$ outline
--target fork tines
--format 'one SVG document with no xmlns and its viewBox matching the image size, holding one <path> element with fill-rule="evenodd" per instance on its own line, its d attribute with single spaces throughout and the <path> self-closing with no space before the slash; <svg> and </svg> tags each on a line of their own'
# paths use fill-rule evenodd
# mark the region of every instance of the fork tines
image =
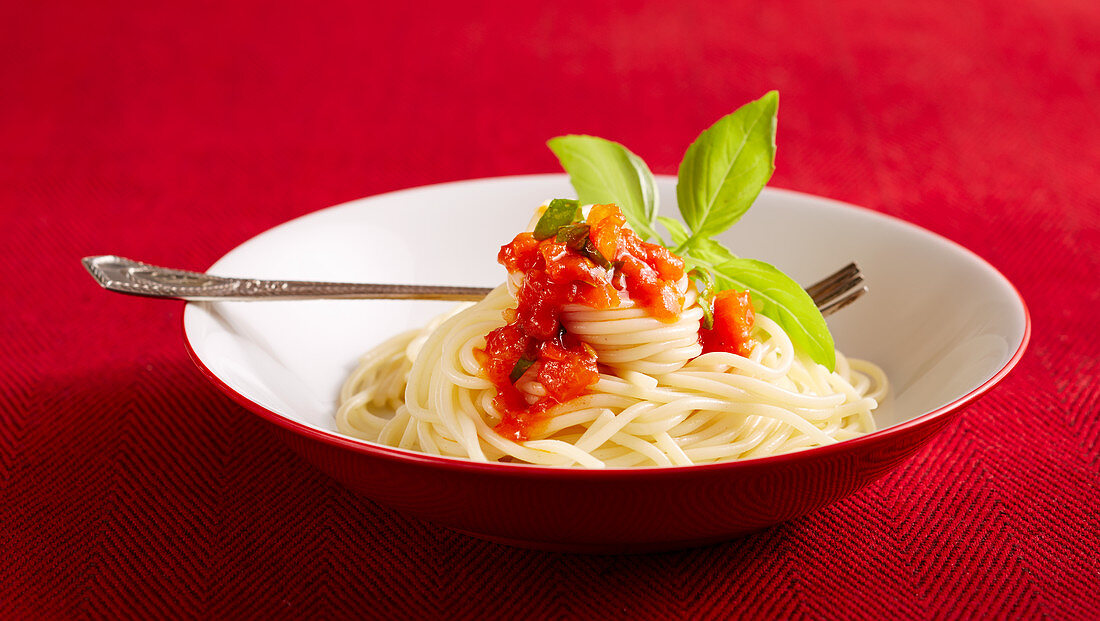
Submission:
<svg viewBox="0 0 1100 621">
<path fill-rule="evenodd" d="M 863 283 L 863 277 L 857 265 L 853 262 L 826 278 L 806 288 L 807 292 L 824 315 L 828 315 L 846 306 L 866 292 L 867 288 Z"/>
</svg>

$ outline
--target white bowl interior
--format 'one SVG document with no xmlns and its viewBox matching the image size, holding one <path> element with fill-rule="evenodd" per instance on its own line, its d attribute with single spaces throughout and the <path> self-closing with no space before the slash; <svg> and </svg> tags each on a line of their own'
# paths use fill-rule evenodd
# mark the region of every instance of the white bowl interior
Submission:
<svg viewBox="0 0 1100 621">
<path fill-rule="evenodd" d="M 987 381 L 1008 363 L 1025 338 L 1027 319 L 1022 300 L 1005 277 L 971 252 L 930 232 L 875 212 L 800 193 L 767 189 L 742 221 L 722 238 L 736 254 L 772 262 L 803 284 L 809 284 L 853 260 L 863 268 L 870 292 L 828 320 L 839 349 L 848 356 L 868 359 L 883 367 L 893 385 L 892 396 L 875 415 L 880 428 L 896 425 L 958 400 Z M 526 226 L 534 208 L 548 198 L 574 195 L 565 175 L 536 175 L 448 183 L 376 196 L 329 208 L 280 225 L 246 242 L 223 257 L 208 271 L 223 276 L 333 281 L 494 286 L 503 281 L 505 271 L 495 261 L 498 248 Z M 229 387 L 260 406 L 305 425 L 335 433 L 333 415 L 340 386 L 363 352 L 395 333 L 420 326 L 452 303 L 419 301 L 279 301 L 188 304 L 184 317 L 185 335 L 201 363 Z M 662 213 L 675 214 L 675 179 L 660 177 Z"/>
</svg>

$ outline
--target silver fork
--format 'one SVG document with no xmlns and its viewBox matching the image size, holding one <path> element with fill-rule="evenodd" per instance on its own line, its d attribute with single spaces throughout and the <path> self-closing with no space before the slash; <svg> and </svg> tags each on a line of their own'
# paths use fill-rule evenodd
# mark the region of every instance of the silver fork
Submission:
<svg viewBox="0 0 1100 621">
<path fill-rule="evenodd" d="M 349 283 L 267 280 L 223 277 L 151 265 L 112 255 L 84 257 L 83 264 L 100 285 L 111 291 L 147 297 L 179 299 L 190 301 L 220 301 L 338 299 L 412 299 L 476 301 L 488 294 L 492 288 L 444 286 Z M 849 304 L 868 290 L 858 267 L 853 263 L 805 289 L 824 316 L 830 314 Z"/>
</svg>

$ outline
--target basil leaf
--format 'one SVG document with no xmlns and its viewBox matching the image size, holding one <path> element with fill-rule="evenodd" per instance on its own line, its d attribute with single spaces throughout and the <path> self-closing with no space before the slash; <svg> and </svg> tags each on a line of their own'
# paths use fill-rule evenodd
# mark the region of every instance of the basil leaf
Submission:
<svg viewBox="0 0 1100 621">
<path fill-rule="evenodd" d="M 822 315 L 807 292 L 792 279 L 773 266 L 764 262 L 750 259 L 736 259 L 714 266 L 719 289 L 749 289 L 755 305 L 759 305 L 757 312 L 776 321 L 791 339 L 795 346 L 805 352 L 813 361 L 823 365 L 831 371 L 835 370 L 835 345 Z"/>
<path fill-rule="evenodd" d="M 673 245 L 677 246 L 683 243 L 690 237 L 690 233 L 682 223 L 674 219 L 663 216 L 658 216 L 656 220 L 663 225 L 669 233 Z"/>
<path fill-rule="evenodd" d="M 555 242 L 562 243 L 575 250 L 581 249 L 589 235 L 590 227 L 588 224 L 578 223 L 559 228 L 556 234 Z"/>
<path fill-rule="evenodd" d="M 696 239 L 689 251 L 691 255 L 713 265 L 717 265 L 732 260 L 737 259 L 737 257 L 718 241 L 711 239 Z"/>
<path fill-rule="evenodd" d="M 644 241 L 651 237 L 660 240 L 659 236 L 655 230 L 656 219 L 659 211 L 659 195 L 655 178 L 648 166 L 643 159 L 625 147 L 620 145 L 638 175 L 639 187 L 641 194 L 642 213 L 635 219 L 642 225 L 642 232 L 636 230 Z M 627 217 L 629 223 L 631 217 Z"/>
<path fill-rule="evenodd" d="M 727 230 L 748 210 L 774 171 L 776 117 L 778 102 L 778 92 L 771 91 L 759 99 L 749 103 L 719 120 L 700 134 L 687 150 L 678 171 L 677 198 L 681 215 L 692 231 L 691 237 L 679 246 L 680 251 L 690 246 L 695 240 L 708 238 Z"/>
<path fill-rule="evenodd" d="M 537 223 L 533 232 L 533 236 L 540 241 L 555 235 L 561 226 L 566 226 L 576 221 L 580 214 L 580 206 L 579 201 L 571 199 L 553 199 Z"/>
<path fill-rule="evenodd" d="M 617 204 L 631 227 L 643 240 L 650 238 L 660 239 L 654 229 L 657 210 L 657 190 L 655 178 L 643 160 L 620 144 L 598 137 L 583 135 L 566 135 L 553 138 L 546 143 L 557 157 L 563 168 L 567 172 L 581 202 L 587 204 Z"/>
<path fill-rule="evenodd" d="M 521 357 L 514 366 L 510 374 L 509 379 L 513 384 L 519 380 L 536 361 L 536 360 L 524 357 Z"/>
</svg>

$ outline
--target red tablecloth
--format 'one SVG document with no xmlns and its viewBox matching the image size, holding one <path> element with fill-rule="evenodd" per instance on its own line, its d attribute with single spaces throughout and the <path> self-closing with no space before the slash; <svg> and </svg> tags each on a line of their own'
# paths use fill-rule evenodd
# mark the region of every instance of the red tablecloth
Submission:
<svg viewBox="0 0 1100 621">
<path fill-rule="evenodd" d="M 1100 10 L 1091 0 L 886 3 L 854 0 L 839 2 L 546 3 L 541 6 L 338 2 L 5 2 L 0 8 L 0 256 L 4 288 L 0 311 L 0 617 L 442 616 L 472 618 L 493 612 L 562 618 L 755 616 L 1100 617 L 1100 420 L 1100 198 Z M 457 179 L 559 170 L 543 141 L 564 131 L 592 133 L 626 142 L 660 173 L 673 173 L 688 141 L 716 118 L 773 87 L 782 92 L 778 166 L 772 185 L 834 197 L 898 216 L 965 244 L 1006 274 L 1028 301 L 1035 327 L 1030 349 L 1014 373 L 903 467 L 847 501 L 757 535 L 704 549 L 634 558 L 567 556 L 507 548 L 406 518 L 344 490 L 285 448 L 262 422 L 209 386 L 187 358 L 180 335 L 181 304 L 126 298 L 101 292 L 78 264 L 83 255 L 111 253 L 201 270 L 237 244 L 282 221 L 332 204 L 393 189 Z"/>
</svg>

